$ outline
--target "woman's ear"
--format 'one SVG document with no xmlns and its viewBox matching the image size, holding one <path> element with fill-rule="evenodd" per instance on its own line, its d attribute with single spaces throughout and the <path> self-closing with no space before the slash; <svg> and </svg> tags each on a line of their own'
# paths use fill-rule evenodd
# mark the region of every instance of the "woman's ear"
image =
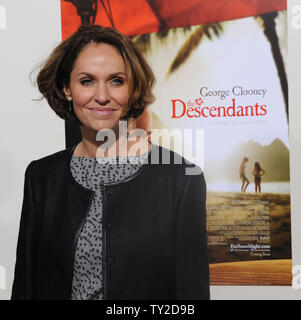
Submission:
<svg viewBox="0 0 301 320">
<path fill-rule="evenodd" d="M 63 90 L 65 94 L 67 100 L 69 101 L 73 100 L 72 99 L 71 93 L 69 88 L 64 87 Z"/>
</svg>

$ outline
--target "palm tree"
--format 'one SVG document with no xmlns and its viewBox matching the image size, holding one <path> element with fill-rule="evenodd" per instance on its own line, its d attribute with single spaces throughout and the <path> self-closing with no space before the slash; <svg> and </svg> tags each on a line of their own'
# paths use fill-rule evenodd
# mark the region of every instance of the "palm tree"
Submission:
<svg viewBox="0 0 301 320">
<path fill-rule="evenodd" d="M 275 20 L 278 15 L 278 12 L 270 12 L 272 13 L 263 14 L 256 17 L 255 18 L 260 24 L 267 39 L 270 44 L 273 57 L 277 70 L 285 103 L 285 110 L 288 122 L 288 83 L 284 63 L 279 44 L 279 39 L 276 30 Z M 195 29 L 186 40 L 176 55 L 168 70 L 167 75 L 171 74 L 187 61 L 192 52 L 198 47 L 203 39 L 207 37 L 212 40 L 214 35 L 219 37 L 221 32 L 223 31 L 222 23 L 211 23 L 213 24 L 201 25 Z M 146 34 L 133 38 L 142 51 L 147 52 L 150 48 L 150 34 Z M 162 17 L 160 17 L 158 11 L 155 14 L 159 22 L 161 29 L 155 34 L 159 39 L 164 40 L 172 29 L 166 29 L 166 25 Z M 182 29 L 185 32 L 192 29 L 190 27 L 186 27 Z M 154 4 L 151 8 L 154 9 Z"/>
<path fill-rule="evenodd" d="M 273 12 L 265 14 L 256 17 L 258 20 L 268 41 L 270 44 L 272 53 L 277 70 L 285 103 L 285 109 L 287 117 L 287 122 L 288 120 L 289 113 L 288 106 L 288 86 L 287 77 L 284 65 L 284 63 L 279 44 L 279 40 L 278 36 L 276 32 L 276 27 L 275 20 L 278 15 L 278 12 Z"/>
<path fill-rule="evenodd" d="M 167 73 L 169 75 L 179 68 L 190 56 L 194 49 L 196 49 L 204 38 L 213 39 L 212 31 L 215 36 L 219 37 L 222 30 L 223 32 L 223 28 L 221 23 L 211 23 L 213 24 L 202 25 L 196 28 L 196 30 L 188 37 L 179 51 L 172 62 Z"/>
<path fill-rule="evenodd" d="M 152 0 L 148 0 L 149 3 L 159 23 L 159 31 L 155 35 L 161 42 L 165 41 L 171 32 L 175 33 L 179 32 L 190 33 L 190 34 L 178 53 L 175 57 L 169 68 L 167 75 L 169 75 L 179 68 L 183 64 L 185 63 L 193 51 L 195 49 L 196 49 L 203 39 L 207 37 L 208 39 L 212 40 L 213 35 L 219 36 L 221 31 L 223 30 L 221 23 L 214 23 L 200 26 L 193 30 L 191 26 L 187 26 L 182 28 L 168 29 L 163 18 L 159 14 L 156 10 L 155 6 L 152 2 Z M 132 37 L 133 40 L 140 49 L 140 50 L 146 54 L 151 50 L 151 34 L 143 34 L 141 35 Z M 167 127 L 161 122 L 157 120 L 160 118 L 152 111 L 152 123 L 154 128 L 158 129 L 162 129 Z M 140 116 L 142 120 L 147 114 L 150 110 L 145 110 L 145 112 Z M 137 119 L 139 124 L 140 119 Z"/>
</svg>

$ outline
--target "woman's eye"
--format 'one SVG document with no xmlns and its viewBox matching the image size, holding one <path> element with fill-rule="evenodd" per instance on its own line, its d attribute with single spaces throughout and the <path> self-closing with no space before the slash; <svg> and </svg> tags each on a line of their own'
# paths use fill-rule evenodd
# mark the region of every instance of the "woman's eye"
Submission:
<svg viewBox="0 0 301 320">
<path fill-rule="evenodd" d="M 79 82 L 83 85 L 90 85 L 92 83 L 91 79 L 84 79 Z"/>
<path fill-rule="evenodd" d="M 120 78 L 114 78 L 113 80 L 112 78 L 112 83 L 116 85 L 120 85 L 124 83 L 124 80 Z"/>
</svg>

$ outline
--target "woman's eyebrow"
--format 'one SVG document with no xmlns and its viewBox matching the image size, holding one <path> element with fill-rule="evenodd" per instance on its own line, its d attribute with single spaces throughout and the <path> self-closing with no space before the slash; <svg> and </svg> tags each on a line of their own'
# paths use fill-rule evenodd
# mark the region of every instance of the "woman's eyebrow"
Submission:
<svg viewBox="0 0 301 320">
<path fill-rule="evenodd" d="M 81 72 L 77 74 L 77 76 L 84 75 L 90 76 L 93 77 L 93 75 L 87 72 Z"/>
<path fill-rule="evenodd" d="M 127 73 L 123 72 L 119 71 L 121 72 L 115 72 L 110 74 L 109 76 L 115 76 L 122 75 L 126 76 L 126 74 Z M 94 77 L 94 75 L 90 73 L 86 72 L 81 72 L 77 74 L 77 76 L 84 75 L 91 76 L 89 77 Z"/>
<path fill-rule="evenodd" d="M 126 75 L 126 73 L 124 72 L 117 72 L 113 73 L 110 75 L 115 76 L 122 75 Z"/>
</svg>

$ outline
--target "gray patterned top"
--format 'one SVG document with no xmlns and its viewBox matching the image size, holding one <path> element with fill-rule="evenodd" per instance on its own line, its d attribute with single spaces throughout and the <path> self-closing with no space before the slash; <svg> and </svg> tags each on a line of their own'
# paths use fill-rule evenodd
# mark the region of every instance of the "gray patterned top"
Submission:
<svg viewBox="0 0 301 320">
<path fill-rule="evenodd" d="M 102 256 L 102 195 L 101 190 L 103 185 L 107 185 L 121 181 L 136 173 L 147 160 L 149 152 L 136 156 L 112 158 L 105 158 L 99 159 L 84 157 L 72 156 L 70 166 L 72 174 L 75 180 L 84 187 L 94 191 L 89 212 L 83 225 L 79 235 L 75 253 L 74 268 L 71 300 L 103 300 Z"/>
</svg>

